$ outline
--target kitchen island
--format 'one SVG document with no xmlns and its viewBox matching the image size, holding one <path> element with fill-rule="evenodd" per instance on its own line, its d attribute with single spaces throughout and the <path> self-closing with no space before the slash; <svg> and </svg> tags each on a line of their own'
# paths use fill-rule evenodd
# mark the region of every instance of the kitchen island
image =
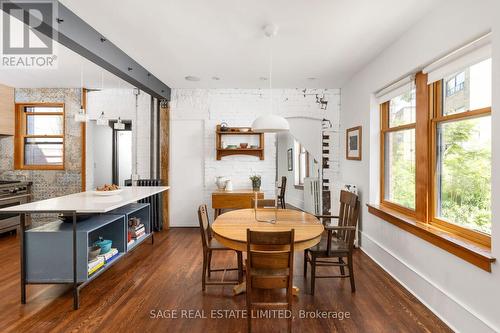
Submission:
<svg viewBox="0 0 500 333">
<path fill-rule="evenodd" d="M 120 192 L 113 195 L 105 196 L 98 195 L 93 191 L 82 192 L 64 196 L 0 209 L 0 212 L 21 214 L 20 230 L 21 262 L 21 303 L 26 304 L 26 284 L 73 284 L 74 309 L 79 309 L 79 290 L 124 256 L 132 247 L 127 246 L 126 232 L 128 215 L 139 211 L 143 211 L 142 215 L 147 225 L 148 234 L 141 239 L 141 243 L 148 238 L 154 239 L 149 216 L 149 204 L 137 204 L 138 201 L 161 194 L 170 188 L 166 186 L 160 186 L 146 187 L 123 187 Z M 91 277 L 87 274 L 86 267 L 88 256 L 88 249 L 98 234 L 102 234 L 109 238 L 113 239 L 119 250 L 119 255 L 103 269 Z M 28 215 L 37 213 L 57 213 L 65 215 L 70 223 L 57 220 L 37 228 L 26 229 L 26 222 Z M 53 261 L 57 259 L 53 255 L 57 252 L 61 257 L 58 269 L 48 258 Z M 69 259 L 63 259 L 70 253 Z M 82 217 L 86 219 L 79 222 Z"/>
</svg>

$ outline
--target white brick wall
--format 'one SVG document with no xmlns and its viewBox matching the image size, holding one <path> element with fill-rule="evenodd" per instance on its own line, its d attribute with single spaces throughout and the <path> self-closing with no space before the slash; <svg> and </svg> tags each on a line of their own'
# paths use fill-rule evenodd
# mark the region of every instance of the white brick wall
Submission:
<svg viewBox="0 0 500 333">
<path fill-rule="evenodd" d="M 230 176 L 235 189 L 252 187 L 248 177 L 254 173 L 262 175 L 262 188 L 267 196 L 274 196 L 274 187 L 276 167 L 275 154 L 275 134 L 265 134 L 265 159 L 262 161 L 255 157 L 247 156 L 228 156 L 217 162 L 215 155 L 215 126 L 223 121 L 232 126 L 250 126 L 252 122 L 257 116 L 271 112 L 271 91 L 267 89 L 173 89 L 171 104 L 171 126 L 175 126 L 176 120 L 196 119 L 203 120 L 205 125 L 205 130 L 200 139 L 204 140 L 205 147 L 204 166 L 204 183 L 199 185 L 204 194 L 205 202 L 210 205 L 212 191 L 216 188 L 214 181 L 216 176 Z M 340 105 L 340 89 L 273 89 L 272 94 L 273 99 L 272 112 L 286 117 L 292 117 L 305 116 L 320 119 L 329 118 L 334 124 L 338 124 Z M 327 110 L 321 110 L 320 105 L 316 103 L 316 95 L 323 96 L 329 101 Z M 171 174 L 170 177 L 185 177 L 185 175 L 177 175 Z M 193 212 L 199 204 L 193 202 Z"/>
</svg>

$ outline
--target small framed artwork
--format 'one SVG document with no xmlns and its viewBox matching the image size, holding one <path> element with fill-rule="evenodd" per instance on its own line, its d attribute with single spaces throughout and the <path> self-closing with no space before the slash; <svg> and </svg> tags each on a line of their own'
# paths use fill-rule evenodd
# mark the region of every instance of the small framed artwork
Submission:
<svg viewBox="0 0 500 333">
<path fill-rule="evenodd" d="M 287 157 L 288 171 L 293 171 L 293 149 L 291 148 L 287 150 Z"/>
<path fill-rule="evenodd" d="M 362 160 L 362 129 L 361 125 L 356 127 L 350 128 L 346 130 L 346 159 L 351 160 Z"/>
</svg>

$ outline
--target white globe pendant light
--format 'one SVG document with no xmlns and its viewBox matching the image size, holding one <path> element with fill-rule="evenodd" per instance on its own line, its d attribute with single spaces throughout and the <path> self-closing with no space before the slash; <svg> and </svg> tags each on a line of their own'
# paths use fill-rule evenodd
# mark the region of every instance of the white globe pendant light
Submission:
<svg viewBox="0 0 500 333">
<path fill-rule="evenodd" d="M 266 115 L 260 116 L 253 121 L 252 126 L 252 131 L 262 133 L 276 133 L 285 131 L 289 131 L 289 125 L 288 121 L 284 118 L 280 116 L 272 114 L 268 114 Z M 273 56 L 272 51 L 272 46 L 271 44 L 270 53 L 269 74 L 270 104 L 270 110 L 272 113 L 273 107 L 272 75 Z M 263 29 L 265 36 L 271 39 L 277 34 L 278 28 L 274 24 L 270 24 L 263 27 Z"/>
<path fill-rule="evenodd" d="M 252 131 L 256 132 L 265 133 L 275 133 L 285 131 L 289 131 L 289 125 L 288 121 L 284 118 L 280 116 L 271 114 L 267 115 L 261 116 L 255 119 L 252 124 Z"/>
</svg>

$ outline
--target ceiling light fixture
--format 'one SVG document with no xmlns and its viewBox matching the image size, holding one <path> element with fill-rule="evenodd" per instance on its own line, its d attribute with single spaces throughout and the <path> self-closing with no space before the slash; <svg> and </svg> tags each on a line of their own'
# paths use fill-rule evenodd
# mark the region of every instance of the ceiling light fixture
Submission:
<svg viewBox="0 0 500 333">
<path fill-rule="evenodd" d="M 272 24 L 270 24 L 263 27 L 264 35 L 270 39 L 270 50 L 269 73 L 270 104 L 269 114 L 265 115 L 259 117 L 254 120 L 251 127 L 254 132 L 266 133 L 274 133 L 281 132 L 289 130 L 289 125 L 288 121 L 284 118 L 280 116 L 272 114 L 273 110 L 273 98 L 272 81 L 273 59 L 273 47 L 272 38 L 276 36 L 278 29 L 278 27 Z"/>
<path fill-rule="evenodd" d="M 212 80 L 219 81 L 220 79 L 220 77 L 214 76 L 213 75 Z"/>
<path fill-rule="evenodd" d="M 81 64 L 81 70 L 80 85 L 81 89 L 80 94 L 80 108 L 77 114 L 75 114 L 74 118 L 75 122 L 87 122 L 88 118 L 83 105 L 84 103 L 84 96 L 83 77 L 83 59 L 81 59 L 82 63 Z"/>
<path fill-rule="evenodd" d="M 201 80 L 199 79 L 201 78 L 194 76 L 189 75 L 191 76 L 187 76 L 186 75 L 185 80 L 190 81 L 196 82 Z"/>
</svg>

